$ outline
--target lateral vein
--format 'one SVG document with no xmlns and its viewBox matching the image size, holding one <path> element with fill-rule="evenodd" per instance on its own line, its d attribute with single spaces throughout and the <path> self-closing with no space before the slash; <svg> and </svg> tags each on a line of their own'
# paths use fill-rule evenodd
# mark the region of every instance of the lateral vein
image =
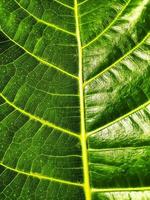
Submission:
<svg viewBox="0 0 150 200">
<path fill-rule="evenodd" d="M 39 122 L 42 124 L 51 128 L 53 128 L 60 131 L 68 134 L 75 137 L 80 138 L 80 136 L 76 133 L 73 132 L 60 127 L 55 125 L 55 124 L 52 123 L 46 120 L 39 118 L 39 117 L 32 114 L 18 107 L 11 102 L 1 93 L 0 94 L 0 95 L 6 102 L 7 103 L 15 109 L 23 114 L 27 116 L 31 119 Z"/>
<path fill-rule="evenodd" d="M 31 173 L 23 171 L 22 171 L 15 168 L 15 169 L 6 165 L 2 163 L 0 163 L 0 165 L 9 170 L 16 172 L 16 173 L 32 177 L 40 179 L 52 181 L 60 183 L 74 186 L 83 187 L 83 184 L 79 183 L 77 183 L 69 181 L 64 180 L 51 177 L 45 176 L 37 173 L 29 172 Z"/>
<path fill-rule="evenodd" d="M 131 146 L 117 147 L 113 147 L 103 148 L 97 149 L 89 148 L 88 151 L 91 152 L 97 153 L 96 152 L 98 153 L 103 151 L 107 151 L 122 150 L 127 150 L 125 149 L 132 150 L 138 150 L 146 148 L 150 148 L 150 146 L 146 146 L 145 145 L 141 146 Z"/>
<path fill-rule="evenodd" d="M 78 80 L 79 78 L 76 76 L 72 74 L 71 74 L 68 72 L 61 69 L 57 66 L 55 66 L 55 65 L 48 62 L 37 56 L 30 52 L 14 40 L 5 33 L 1 27 L 1 30 L 6 37 L 10 39 L 8 40 L 10 40 L 25 51 L 26 53 L 35 58 L 38 62 L 43 63 L 43 64 L 53 68 L 59 71 L 68 76 Z"/>
<path fill-rule="evenodd" d="M 65 7 L 69 8 L 69 9 L 73 10 L 75 9 L 71 6 L 69 6 L 69 5 L 62 2 L 58 0 L 53 0 L 56 2 L 64 6 Z"/>
<path fill-rule="evenodd" d="M 80 3 L 78 3 L 78 6 L 80 6 L 87 2 L 88 1 L 90 0 L 85 0 Z"/>
<path fill-rule="evenodd" d="M 135 51 L 135 50 L 141 46 L 150 35 L 150 33 L 149 33 L 139 42 L 141 43 L 139 43 L 135 46 L 129 51 L 125 54 L 112 64 L 106 68 L 106 69 L 102 71 L 98 74 L 93 77 L 85 82 L 84 85 L 84 87 L 88 84 L 93 81 L 97 78 L 104 74 L 105 73 L 109 70 L 113 68 L 114 66 L 115 68 L 115 65 L 122 61 L 124 59 L 129 55 Z"/>
<path fill-rule="evenodd" d="M 17 2 L 15 3 L 19 5 L 18 6 L 31 16 L 37 21 L 37 22 L 42 23 L 57 30 L 67 33 L 67 34 L 75 36 L 75 33 L 71 32 L 59 27 L 59 26 L 56 25 L 45 21 L 40 19 L 39 18 L 35 16 L 31 13 L 28 11 L 15 0 L 13 1 Z"/>
<path fill-rule="evenodd" d="M 83 49 L 87 47 L 97 40 L 98 39 L 108 30 L 109 30 L 109 29 L 118 19 L 129 4 L 131 0 L 127 0 L 129 1 L 124 5 L 122 9 L 117 15 L 111 23 L 98 35 L 92 40 L 88 43 L 82 47 Z"/>
<path fill-rule="evenodd" d="M 91 189 L 93 193 L 96 192 L 126 192 L 124 191 L 128 192 L 129 190 L 129 192 L 136 191 L 149 191 L 150 189 L 150 187 L 137 187 L 135 188 L 114 188 L 110 189 L 112 188 L 104 189 L 99 189 L 95 188 Z"/>
<path fill-rule="evenodd" d="M 87 136 L 88 137 L 94 134 L 96 134 L 96 132 L 100 131 L 114 124 L 119 121 L 124 119 L 129 116 L 135 113 L 136 112 L 137 112 L 146 107 L 150 104 L 150 100 L 141 105 L 131 111 L 120 117 L 109 123 L 105 125 L 100 127 L 101 128 L 98 128 L 95 130 L 88 133 Z"/>
<path fill-rule="evenodd" d="M 70 93 L 71 94 L 63 93 L 65 94 L 61 93 L 63 94 L 59 93 L 53 93 L 45 91 L 46 90 L 39 89 L 28 84 L 27 84 L 29 87 L 33 89 L 41 92 L 52 96 L 66 97 L 79 97 L 79 94 L 72 94 Z M 1 65 L 0 64 L 0 66 L 1 66 Z"/>
</svg>

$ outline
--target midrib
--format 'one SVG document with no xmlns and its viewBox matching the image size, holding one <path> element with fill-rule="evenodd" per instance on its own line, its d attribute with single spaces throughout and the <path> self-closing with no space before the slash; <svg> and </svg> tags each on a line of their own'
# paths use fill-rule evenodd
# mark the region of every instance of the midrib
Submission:
<svg viewBox="0 0 150 200">
<path fill-rule="evenodd" d="M 76 34 L 78 46 L 78 50 L 79 64 L 79 85 L 80 103 L 80 113 L 81 123 L 81 138 L 82 156 L 83 166 L 84 184 L 84 188 L 85 196 L 86 200 L 91 200 L 91 195 L 90 186 L 89 175 L 88 158 L 87 147 L 86 138 L 85 121 L 84 101 L 84 97 L 83 82 L 83 74 L 82 57 L 82 47 L 80 34 L 79 21 L 78 7 L 78 3 L 77 0 L 74 0 L 75 17 L 76 25 Z"/>
</svg>

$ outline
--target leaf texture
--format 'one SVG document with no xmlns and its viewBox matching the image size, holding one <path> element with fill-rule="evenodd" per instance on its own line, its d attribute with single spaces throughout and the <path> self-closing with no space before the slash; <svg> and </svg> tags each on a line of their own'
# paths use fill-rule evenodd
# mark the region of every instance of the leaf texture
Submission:
<svg viewBox="0 0 150 200">
<path fill-rule="evenodd" d="M 1 178 L 1 190 L 0 199 L 5 200 L 71 200 L 150 200 L 150 195 L 150 65 L 150 36 L 149 32 L 150 10 L 150 0 L 109 0 L 105 1 L 97 0 L 26 0 L 0 0 L 1 47 L 0 52 L 1 56 L 0 63 L 0 104 Z"/>
</svg>

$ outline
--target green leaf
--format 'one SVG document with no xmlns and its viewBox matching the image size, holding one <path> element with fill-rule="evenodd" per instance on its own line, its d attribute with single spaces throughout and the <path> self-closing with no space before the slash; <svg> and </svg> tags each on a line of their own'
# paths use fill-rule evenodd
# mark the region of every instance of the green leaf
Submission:
<svg viewBox="0 0 150 200">
<path fill-rule="evenodd" d="M 150 49 L 150 36 L 149 32 L 150 12 L 150 0 L 144 0 L 50 0 L 0 0 L 1 47 L 0 51 L 1 57 L 0 62 L 0 108 L 1 176 L 1 200 L 108 200 L 150 200 Z"/>
</svg>

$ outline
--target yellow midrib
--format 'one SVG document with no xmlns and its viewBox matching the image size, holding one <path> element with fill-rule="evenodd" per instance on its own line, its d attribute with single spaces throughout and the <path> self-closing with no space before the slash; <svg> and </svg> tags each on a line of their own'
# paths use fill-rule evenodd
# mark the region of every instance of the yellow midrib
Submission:
<svg viewBox="0 0 150 200">
<path fill-rule="evenodd" d="M 81 138 L 82 156 L 83 168 L 84 184 L 84 188 L 85 196 L 86 200 L 91 200 L 91 193 L 90 184 L 89 175 L 88 158 L 87 147 L 86 138 L 85 121 L 85 117 L 84 102 L 84 98 L 83 81 L 83 74 L 82 57 L 82 47 L 80 35 L 79 20 L 78 8 L 78 4 L 77 0 L 74 0 L 75 17 L 76 25 L 76 34 L 78 46 L 78 50 L 79 64 L 79 85 L 80 103 L 80 113 L 81 123 L 80 121 L 81 127 Z"/>
</svg>

